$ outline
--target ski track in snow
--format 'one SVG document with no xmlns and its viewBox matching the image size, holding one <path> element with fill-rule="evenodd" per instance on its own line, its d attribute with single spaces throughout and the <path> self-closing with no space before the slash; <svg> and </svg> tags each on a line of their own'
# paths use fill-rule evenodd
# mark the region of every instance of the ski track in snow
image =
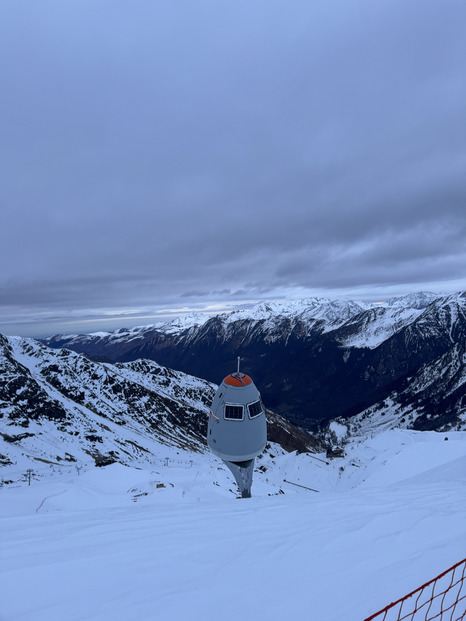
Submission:
<svg viewBox="0 0 466 621">
<path fill-rule="evenodd" d="M 190 466 L 139 470 L 117 464 L 85 471 L 79 476 L 73 471 L 25 484 L 0 487 L 0 621 L 114 621 L 167 619 L 212 620 L 280 620 L 297 617 L 320 621 L 359 621 L 432 578 L 466 556 L 466 432 L 444 434 L 394 431 L 348 446 L 346 458 L 333 460 L 328 466 L 302 454 L 266 455 L 256 463 L 267 467 L 266 473 L 254 472 L 253 499 L 236 500 L 230 473 L 210 455 L 187 454 Z M 321 490 L 317 493 L 284 483 L 284 479 Z"/>
</svg>

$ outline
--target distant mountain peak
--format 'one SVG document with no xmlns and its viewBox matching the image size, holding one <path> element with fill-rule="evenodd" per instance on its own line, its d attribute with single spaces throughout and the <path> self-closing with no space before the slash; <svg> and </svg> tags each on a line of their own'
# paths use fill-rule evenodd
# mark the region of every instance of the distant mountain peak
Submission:
<svg viewBox="0 0 466 621">
<path fill-rule="evenodd" d="M 183 315 L 172 320 L 164 324 L 158 324 L 158 328 L 163 330 L 167 332 L 176 332 L 188 329 L 188 328 L 202 326 L 210 317 L 206 314 L 198 312 L 190 312 L 190 313 Z"/>
<path fill-rule="evenodd" d="M 388 299 L 386 303 L 387 306 L 392 306 L 408 308 L 414 308 L 420 310 L 424 309 L 434 301 L 443 296 L 430 292 L 422 291 Z"/>
</svg>

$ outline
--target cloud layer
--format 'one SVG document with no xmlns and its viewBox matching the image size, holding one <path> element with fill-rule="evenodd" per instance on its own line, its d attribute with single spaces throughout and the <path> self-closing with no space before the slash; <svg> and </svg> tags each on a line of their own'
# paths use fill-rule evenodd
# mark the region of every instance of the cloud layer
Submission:
<svg viewBox="0 0 466 621">
<path fill-rule="evenodd" d="M 0 7 L 1 140 L 0 331 L 36 333 L 77 324 L 81 318 L 109 321 L 193 308 L 218 308 L 286 295 L 390 295 L 416 289 L 465 289 L 466 243 L 466 38 L 466 5 L 461 1 L 389 0 L 295 2 L 291 5 L 274 0 L 230 3 L 216 0 L 170 3 L 88 0 L 25 2 L 4 1 Z"/>
</svg>

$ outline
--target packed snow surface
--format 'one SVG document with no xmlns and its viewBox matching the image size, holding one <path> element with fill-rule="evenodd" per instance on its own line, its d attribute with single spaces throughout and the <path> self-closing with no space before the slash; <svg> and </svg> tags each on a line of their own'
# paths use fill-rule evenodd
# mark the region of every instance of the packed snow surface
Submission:
<svg viewBox="0 0 466 621">
<path fill-rule="evenodd" d="M 269 453 L 257 460 L 252 499 L 237 499 L 231 476 L 223 464 L 210 455 L 182 453 L 166 447 L 166 456 L 144 470 L 117 465 L 78 471 L 70 467 L 59 474 L 0 488 L 0 620 L 5 621 L 114 621 L 168 619 L 215 621 L 309 619 L 316 621 L 360 621 L 434 577 L 466 556 L 466 432 L 443 433 L 387 431 L 370 439 L 354 441 L 346 447 L 346 456 L 326 463 L 324 455 Z"/>
</svg>

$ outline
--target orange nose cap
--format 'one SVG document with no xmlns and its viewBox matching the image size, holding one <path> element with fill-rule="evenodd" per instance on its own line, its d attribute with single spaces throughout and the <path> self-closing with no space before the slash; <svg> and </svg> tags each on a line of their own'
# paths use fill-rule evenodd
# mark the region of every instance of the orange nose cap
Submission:
<svg viewBox="0 0 466 621">
<path fill-rule="evenodd" d="M 247 375 L 243 375 L 240 377 L 230 374 L 224 379 L 224 383 L 230 386 L 239 387 L 245 386 L 250 384 L 252 383 L 252 379 Z"/>
</svg>

